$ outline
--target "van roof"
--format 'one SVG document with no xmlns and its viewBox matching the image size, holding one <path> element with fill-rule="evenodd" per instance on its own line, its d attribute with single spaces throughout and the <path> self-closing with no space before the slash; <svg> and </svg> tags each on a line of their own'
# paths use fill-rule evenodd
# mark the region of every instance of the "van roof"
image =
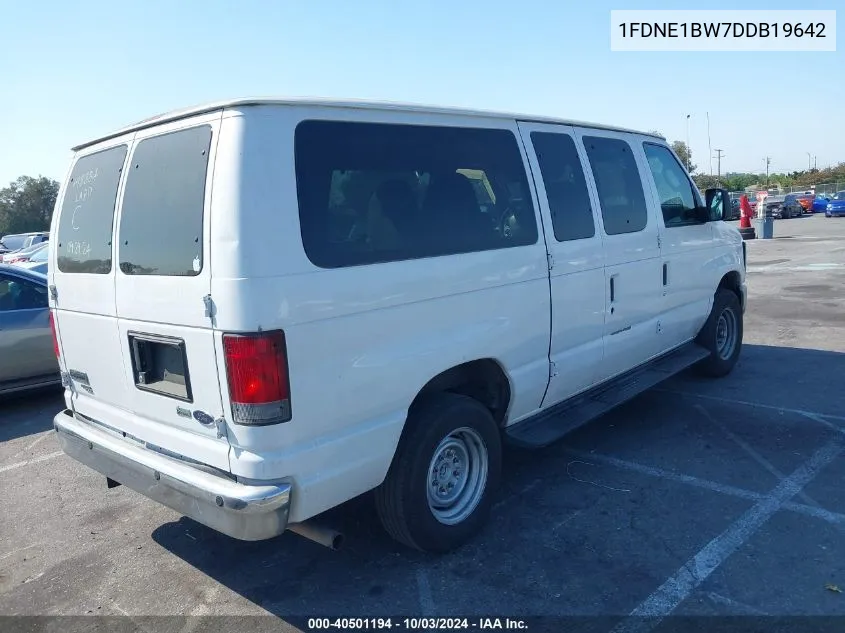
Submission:
<svg viewBox="0 0 845 633">
<path fill-rule="evenodd" d="M 73 152 L 100 142 L 126 134 L 165 123 L 223 109 L 247 106 L 268 105 L 310 105 L 324 107 L 384 110 L 457 115 L 463 116 L 512 119 L 529 122 L 560 124 L 639 134 L 659 138 L 665 138 L 657 134 L 619 127 L 587 122 L 563 119 L 547 116 L 522 114 L 441 106 L 383 101 L 346 100 L 306 97 L 266 98 L 240 98 L 213 102 L 172 111 L 148 118 L 110 133 L 73 147 Z"/>
</svg>

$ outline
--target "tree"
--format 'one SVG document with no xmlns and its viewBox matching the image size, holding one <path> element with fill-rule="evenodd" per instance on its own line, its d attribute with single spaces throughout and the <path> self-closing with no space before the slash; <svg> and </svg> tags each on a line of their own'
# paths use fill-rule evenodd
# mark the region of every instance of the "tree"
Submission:
<svg viewBox="0 0 845 633">
<path fill-rule="evenodd" d="M 691 151 L 684 141 L 674 141 L 671 145 L 672 149 L 679 157 L 690 173 L 692 173 L 697 169 L 697 165 L 691 164 Z"/>
<path fill-rule="evenodd" d="M 49 228 L 59 189 L 59 182 L 43 176 L 36 178 L 22 175 L 7 187 L 0 190 L 0 236 L 12 233 L 19 233 L 39 231 L 45 231 Z"/>
<path fill-rule="evenodd" d="M 715 176 L 711 176 L 707 174 L 696 174 L 692 176 L 692 177 L 698 189 L 702 192 L 709 188 L 715 188 L 719 186 L 718 180 Z"/>
</svg>

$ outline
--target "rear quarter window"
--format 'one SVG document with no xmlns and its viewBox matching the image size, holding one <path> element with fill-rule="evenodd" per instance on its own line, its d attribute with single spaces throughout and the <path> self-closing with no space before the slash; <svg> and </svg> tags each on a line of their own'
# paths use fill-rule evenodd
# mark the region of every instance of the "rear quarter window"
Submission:
<svg viewBox="0 0 845 633">
<path fill-rule="evenodd" d="M 514 133 L 504 129 L 473 128 L 309 120 L 299 123 L 295 133 L 295 157 L 300 223 L 304 249 L 311 262 L 325 269 L 510 248 L 537 243 L 538 231 L 522 157 Z"/>
<path fill-rule="evenodd" d="M 210 126 L 200 126 L 145 139 L 139 142 L 130 160 L 123 201 L 119 232 L 119 258 L 121 272 L 132 275 L 191 276 L 199 275 L 203 265 L 203 214 L 208 163 L 212 132 Z"/>
<path fill-rule="evenodd" d="M 80 157 L 73 167 L 62 202 L 57 237 L 57 266 L 62 273 L 73 273 L 108 274 L 112 269 L 112 232 L 118 185 L 128 149 L 124 145 Z"/>
</svg>

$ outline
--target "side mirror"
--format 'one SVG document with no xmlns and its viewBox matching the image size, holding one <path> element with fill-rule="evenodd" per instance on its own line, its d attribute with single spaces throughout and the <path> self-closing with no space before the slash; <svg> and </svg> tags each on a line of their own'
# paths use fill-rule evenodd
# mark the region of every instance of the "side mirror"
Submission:
<svg viewBox="0 0 845 633">
<path fill-rule="evenodd" d="M 728 190 L 716 188 L 706 189 L 705 196 L 706 204 L 702 214 L 702 221 L 706 222 L 723 220 L 726 214 L 725 212 L 730 198 Z"/>
</svg>

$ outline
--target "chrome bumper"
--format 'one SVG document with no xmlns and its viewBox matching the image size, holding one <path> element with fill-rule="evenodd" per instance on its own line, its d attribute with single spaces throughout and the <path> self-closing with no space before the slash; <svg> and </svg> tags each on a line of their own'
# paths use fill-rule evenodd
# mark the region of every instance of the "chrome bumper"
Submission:
<svg viewBox="0 0 845 633">
<path fill-rule="evenodd" d="M 292 487 L 288 484 L 258 485 L 245 485 L 224 477 L 203 471 L 189 464 L 153 451 L 75 418 L 70 410 L 65 410 L 55 416 L 54 425 L 60 445 L 69 456 L 111 479 L 124 485 L 209 527 L 237 539 L 251 541 L 267 539 L 281 534 L 287 527 Z"/>
</svg>

